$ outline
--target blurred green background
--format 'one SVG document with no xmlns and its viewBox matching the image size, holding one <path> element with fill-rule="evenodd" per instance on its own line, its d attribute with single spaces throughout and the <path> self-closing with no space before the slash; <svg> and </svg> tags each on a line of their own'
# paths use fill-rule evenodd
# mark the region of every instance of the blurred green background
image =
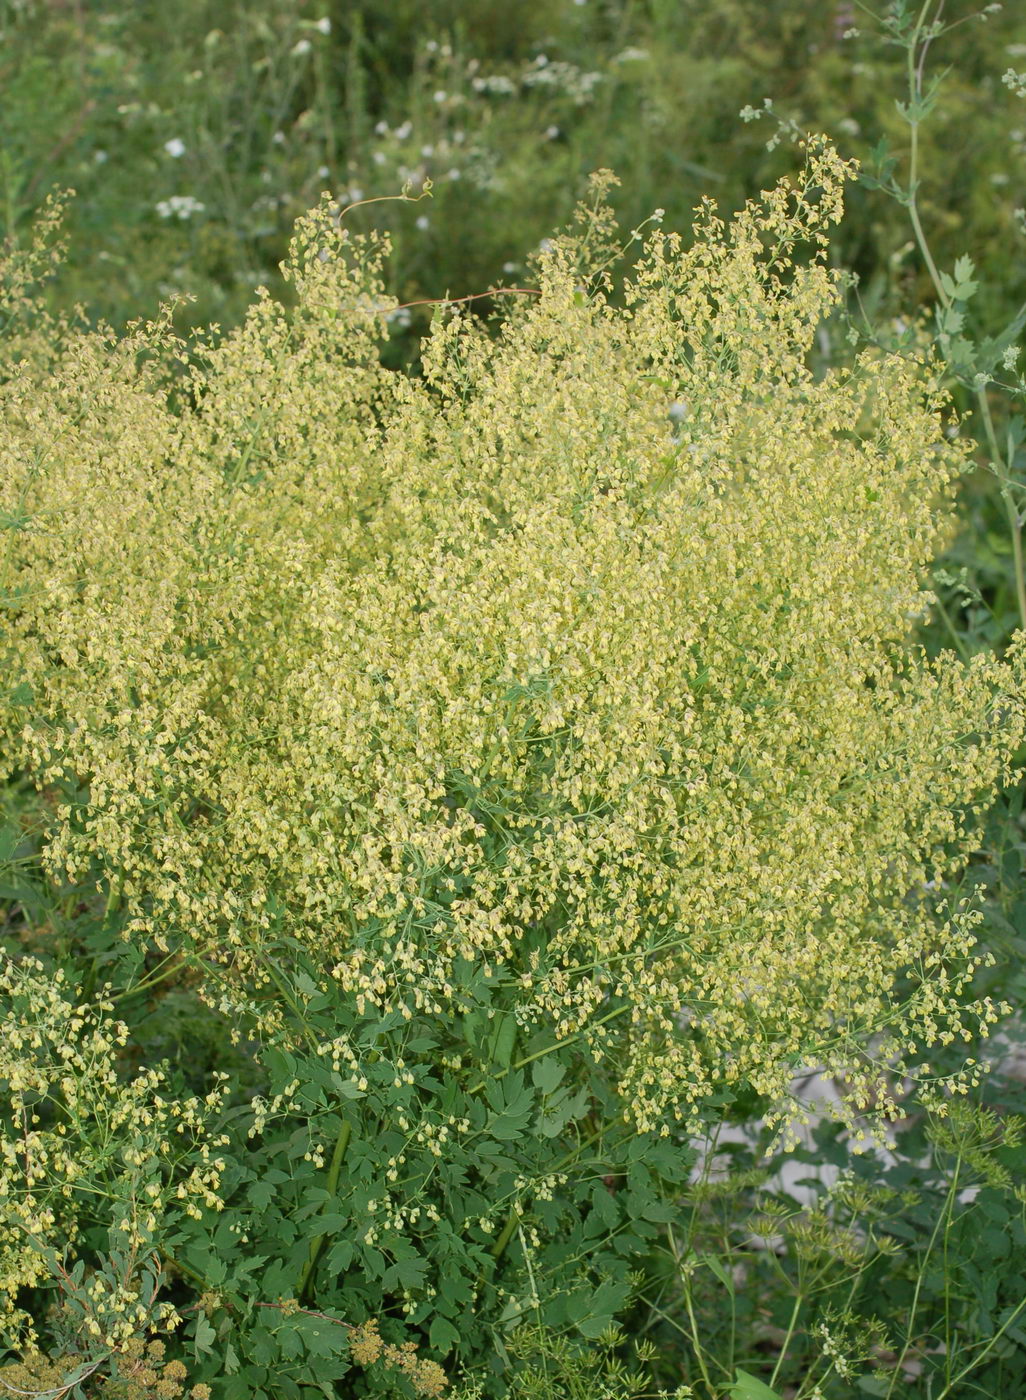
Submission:
<svg viewBox="0 0 1026 1400">
<path fill-rule="evenodd" d="M 118 324 L 153 312 L 158 299 L 184 293 L 196 299 L 179 321 L 234 323 L 260 282 L 281 291 L 277 270 L 294 218 L 327 189 L 349 202 L 433 183 L 432 197 L 415 205 L 378 204 L 352 212 L 351 222 L 387 225 L 395 242 L 391 288 L 401 300 L 471 293 L 518 277 L 527 251 L 566 219 L 593 169 L 608 166 L 621 177 L 616 206 L 629 227 L 661 206 L 668 226 L 687 230 L 695 203 L 708 194 L 730 209 L 798 163 L 788 139 L 767 150 L 772 124 L 739 120 L 740 109 L 771 100 L 795 129 L 827 131 L 846 154 L 864 158 L 883 135 L 901 141 L 900 97 L 904 57 L 869 14 L 842 0 L 387 0 L 177 0 L 176 4 L 78 0 L 0 0 L 0 225 L 21 238 L 49 189 L 75 188 L 68 226 L 71 253 L 55 297 Z M 1000 79 L 1026 52 L 1026 18 L 1019 3 L 965 24 L 936 45 L 934 67 L 954 66 L 925 136 L 921 202 L 943 263 L 972 247 L 983 274 L 982 316 L 1026 295 L 1022 206 L 1026 201 L 1026 105 Z M 855 187 L 834 257 L 860 274 L 862 299 L 872 314 L 898 311 L 927 293 L 903 210 L 882 195 Z"/>
</svg>

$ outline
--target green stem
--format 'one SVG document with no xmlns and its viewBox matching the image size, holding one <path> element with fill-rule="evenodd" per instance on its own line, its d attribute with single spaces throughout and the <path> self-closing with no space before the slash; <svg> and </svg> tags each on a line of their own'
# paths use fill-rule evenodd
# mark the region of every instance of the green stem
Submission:
<svg viewBox="0 0 1026 1400">
<path fill-rule="evenodd" d="M 504 1252 L 518 1226 L 519 1220 L 519 1211 L 514 1208 L 502 1231 L 492 1246 L 491 1251 L 493 1258 L 498 1259 Z"/>
<path fill-rule="evenodd" d="M 907 1333 L 901 1352 L 895 1363 L 890 1383 L 884 1400 L 890 1400 L 906 1357 L 913 1342 L 915 1321 L 927 1266 L 936 1244 L 942 1225 L 951 1213 L 957 1192 L 961 1166 L 961 1156 L 956 1161 L 955 1167 L 945 1200 L 933 1229 L 924 1257 L 917 1276 L 909 1313 Z"/>
<path fill-rule="evenodd" d="M 105 903 L 104 912 L 104 922 L 108 919 L 116 906 L 118 899 L 118 888 L 115 880 L 111 880 L 107 899 Z"/>
<path fill-rule="evenodd" d="M 936 1400 L 945 1400 L 959 1383 L 975 1368 L 981 1364 L 1007 1331 L 1026 1308 L 1026 1299 L 1023 1299 L 1005 1321 L 988 1341 L 979 1355 L 973 1357 L 965 1367 L 945 1385 L 944 1389 L 937 1395 Z"/>
<path fill-rule="evenodd" d="M 166 1248 L 160 1248 L 159 1253 L 161 1258 L 165 1263 L 183 1274 L 205 1290 L 209 1287 L 208 1283 L 204 1276 L 188 1265 L 175 1258 Z"/>
<path fill-rule="evenodd" d="M 131 997 L 142 993 L 176 975 L 182 970 L 182 964 L 174 961 L 170 967 L 166 964 L 172 960 L 168 959 L 160 965 L 153 975 L 109 998 L 112 1004 L 117 1004 Z"/>
<path fill-rule="evenodd" d="M 691 1338 L 697 1363 L 710 1396 L 715 1396 L 716 1392 L 707 1366 L 693 1307 L 690 1284 L 690 1280 L 685 1278 L 683 1282 L 683 1289 L 686 1309 L 691 1327 Z"/>
<path fill-rule="evenodd" d="M 1015 585 L 1021 626 L 1026 628 L 1026 570 L 1024 566 L 1022 539 L 1022 525 L 1006 479 L 999 478 L 1001 482 L 1000 492 L 1008 518 L 1012 544 Z M 977 399 L 995 474 L 998 475 L 998 465 L 1002 458 L 997 439 L 985 386 L 977 388 Z"/>
<path fill-rule="evenodd" d="M 775 1387 L 778 1376 L 787 1356 L 788 1349 L 796 1327 L 803 1299 L 802 1292 L 798 1291 L 792 1311 L 784 1340 L 782 1344 L 769 1382 L 769 1386 L 771 1390 Z"/>
<path fill-rule="evenodd" d="M 515 1204 L 506 1223 L 491 1249 L 491 1254 L 496 1260 L 502 1256 L 516 1228 L 521 1215 Z M 605 1130 L 604 1125 L 597 1129 L 586 1139 L 556 1163 L 554 1170 L 557 1174 L 568 1166 L 602 1136 Z"/>
<path fill-rule="evenodd" d="M 951 635 L 954 644 L 962 660 L 968 664 L 971 659 L 969 651 L 965 644 L 963 639 L 958 632 L 948 611 L 940 597 L 935 594 L 935 602 L 942 619 Z"/>
<path fill-rule="evenodd" d="M 910 108 L 909 123 L 910 132 L 908 194 L 907 205 L 915 239 L 939 301 L 946 310 L 950 308 L 951 300 L 945 291 L 920 218 L 917 199 L 919 148 L 919 118 L 912 116 L 922 98 L 922 74 L 915 58 L 923 27 L 934 0 L 925 0 L 907 45 L 906 57 Z M 1001 481 L 1001 495 L 1008 519 L 1013 555 L 1013 567 L 1020 626 L 1026 629 L 1026 566 L 1023 553 L 1021 521 L 1002 471 L 1003 456 L 998 445 L 985 385 L 977 385 L 975 394 L 991 460 L 991 468 Z M 942 348 L 946 348 L 947 335 L 942 337 Z"/>
<path fill-rule="evenodd" d="M 303 1033 L 314 1052 L 318 1053 L 319 1043 L 304 1015 L 296 999 L 292 994 L 284 978 L 279 972 L 273 959 L 265 955 L 261 960 L 288 1006 L 292 1011 Z"/>
<path fill-rule="evenodd" d="M 350 1120 L 343 1120 L 340 1129 L 329 1168 L 327 1187 L 329 1200 L 335 1198 L 341 1169 L 352 1132 Z M 297 1286 L 297 1299 L 301 1301 L 309 1286 L 327 1235 L 322 1233 L 311 1240 L 307 1259 L 304 1264 Z"/>
<path fill-rule="evenodd" d="M 487 1080 L 483 1080 L 469 1090 L 470 1094 L 480 1093 L 489 1083 L 499 1081 L 512 1071 L 519 1069 L 536 1060 L 574 1042 L 578 1037 L 572 1037 L 564 1041 L 557 1042 L 527 1056 Z M 494 1259 L 501 1257 L 508 1245 L 519 1221 L 519 1213 L 515 1205 L 506 1223 L 490 1250 Z M 578 1146 L 562 1163 L 557 1164 L 556 1171 L 560 1170 L 577 1156 L 586 1147 L 602 1134 L 601 1128 L 589 1138 L 582 1146 Z M 623 1005 L 593 1024 L 600 1025 L 613 1019 L 629 1009 L 629 1005 Z"/>
<path fill-rule="evenodd" d="M 489 1083 L 500 1081 L 513 1071 L 520 1069 L 536 1060 L 564 1047 L 574 1044 L 584 1034 L 583 1030 L 577 1035 L 553 1043 L 519 1060 L 498 1073 L 480 1081 L 468 1091 L 471 1095 L 477 1094 L 486 1088 Z M 631 1009 L 629 1003 L 617 1008 L 605 1016 L 590 1024 L 584 1029 L 589 1030 L 607 1023 Z"/>
</svg>

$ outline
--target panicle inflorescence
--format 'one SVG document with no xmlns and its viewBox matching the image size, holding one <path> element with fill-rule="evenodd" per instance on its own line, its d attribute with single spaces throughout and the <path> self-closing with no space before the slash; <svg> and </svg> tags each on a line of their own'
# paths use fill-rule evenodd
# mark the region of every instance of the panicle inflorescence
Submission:
<svg viewBox="0 0 1026 1400">
<path fill-rule="evenodd" d="M 517 989 L 516 1020 L 610 1057 L 627 1114 L 643 1129 L 694 1117 L 713 1088 L 743 1083 L 778 1099 L 802 1062 L 850 1072 L 852 1109 L 883 1104 L 880 1066 L 993 1019 L 991 1005 L 964 1006 L 975 959 L 971 916 L 925 891 L 965 859 L 975 818 L 1007 775 L 1023 726 L 1016 661 L 926 659 L 909 633 L 930 603 L 923 572 L 949 530 L 952 481 L 966 464 L 966 442 L 946 436 L 939 366 L 871 351 L 816 378 L 807 367 L 812 336 L 841 293 L 824 260 L 848 169 L 828 145 L 811 143 L 804 178 L 763 194 L 727 226 L 705 205 L 690 249 L 662 230 L 631 236 L 640 253 L 614 298 L 615 233 L 601 211 L 536 255 L 539 296 L 512 302 L 498 336 L 457 310 L 435 318 L 419 380 L 383 368 L 382 244 L 347 236 L 330 201 L 301 223 L 286 269 L 297 304 L 287 311 L 262 295 L 239 331 L 185 354 L 164 323 L 112 339 L 69 330 L 42 368 L 29 357 L 2 377 L 1 506 L 17 515 L 0 576 L 10 607 L 9 665 L 27 701 L 1 715 L 4 763 L 64 792 L 47 853 L 53 869 L 94 881 L 126 910 L 126 937 L 182 951 L 203 966 L 207 996 L 274 1007 L 274 951 L 292 941 L 361 1012 L 450 1017 L 462 965 L 487 965 Z M 356 1052 L 341 1042 L 323 1049 L 358 1081 Z M 855 1051 L 873 1036 L 875 1064 L 864 1072 Z"/>
<path fill-rule="evenodd" d="M 208 1123 L 224 1095 L 219 1087 L 204 1101 L 167 1094 L 161 1070 L 151 1067 L 128 1079 L 119 1068 L 128 1028 L 112 1018 L 110 1003 L 77 1004 L 60 970 L 51 975 L 34 959 L 0 965 L 0 1285 L 0 1330 L 9 1346 L 22 1335 L 33 1336 L 30 1317 L 17 1306 L 19 1293 L 55 1275 L 70 1279 L 61 1260 L 74 1257 L 82 1211 L 95 1212 L 96 1199 L 110 1201 L 109 1233 L 132 1259 L 147 1245 L 172 1205 L 196 1217 L 202 1206 L 220 1210 L 219 1188 L 225 1163 L 219 1152 L 227 1140 L 210 1134 Z M 96 1271 L 82 1289 L 88 1303 L 88 1331 L 114 1349 L 135 1335 L 151 1316 L 131 1269 Z"/>
</svg>

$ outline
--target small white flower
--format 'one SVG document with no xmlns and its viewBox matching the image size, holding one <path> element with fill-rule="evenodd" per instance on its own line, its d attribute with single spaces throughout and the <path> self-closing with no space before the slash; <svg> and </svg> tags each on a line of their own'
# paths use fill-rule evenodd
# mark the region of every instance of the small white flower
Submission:
<svg viewBox="0 0 1026 1400">
<path fill-rule="evenodd" d="M 331 20 L 327 17 L 322 17 L 313 23 L 313 28 L 323 35 L 329 35 L 331 31 Z"/>
<path fill-rule="evenodd" d="M 372 155 L 372 159 L 375 164 L 379 166 L 386 164 L 386 156 L 384 152 L 380 150 L 375 150 Z"/>
<path fill-rule="evenodd" d="M 176 159 L 180 158 L 185 154 L 186 148 L 184 141 L 177 137 L 171 139 L 164 143 L 164 150 L 171 157 Z"/>
<path fill-rule="evenodd" d="M 435 148 L 433 144 L 427 143 L 421 147 L 421 155 L 426 158 L 433 156 Z"/>
<path fill-rule="evenodd" d="M 293 47 L 291 51 L 292 55 L 298 57 L 303 56 L 311 51 L 312 45 L 309 39 L 305 38 L 300 38 Z"/>
<path fill-rule="evenodd" d="M 401 126 L 396 129 L 395 135 L 400 141 L 404 141 L 408 139 L 412 132 L 412 121 L 406 120 Z"/>
<path fill-rule="evenodd" d="M 560 133 L 560 128 L 555 125 L 551 125 L 546 128 L 544 134 L 547 140 L 553 140 L 559 137 Z"/>
<path fill-rule="evenodd" d="M 321 179 L 327 178 L 330 174 L 329 166 L 321 165 L 317 171 L 317 177 Z"/>
<path fill-rule="evenodd" d="M 536 67 L 545 67 L 549 61 L 546 54 L 541 53 L 536 56 L 534 62 Z"/>
<path fill-rule="evenodd" d="M 470 86 L 477 92 L 492 92 L 503 97 L 513 97 L 517 85 L 503 73 L 491 73 L 488 77 L 480 78 L 474 78 Z"/>
<path fill-rule="evenodd" d="M 443 104 L 447 99 L 448 95 L 446 91 L 440 89 L 433 92 L 433 99 L 436 104 Z"/>
<path fill-rule="evenodd" d="M 273 133 L 272 142 L 277 145 L 281 145 L 285 144 L 286 138 L 284 132 L 280 130 L 278 130 Z"/>
<path fill-rule="evenodd" d="M 94 152 L 93 158 L 95 163 L 100 164 L 106 163 L 109 157 L 107 151 L 99 149 Z"/>
<path fill-rule="evenodd" d="M 543 253 L 548 253 L 555 247 L 553 240 L 549 238 L 543 238 L 538 245 L 538 250 Z"/>
<path fill-rule="evenodd" d="M 155 207 L 158 214 L 161 218 L 168 219 L 175 217 L 183 221 L 188 219 L 194 214 L 203 212 L 206 206 L 200 201 L 189 195 L 183 196 L 176 195 L 158 202 Z"/>
<path fill-rule="evenodd" d="M 450 168 L 447 173 L 447 178 L 451 181 L 460 180 L 462 172 L 459 168 Z"/>
<path fill-rule="evenodd" d="M 364 190 L 360 187 L 352 186 L 347 192 L 347 202 L 354 204 L 360 202 L 364 197 Z"/>
<path fill-rule="evenodd" d="M 517 269 L 517 264 L 510 261 L 508 261 L 503 264 L 502 269 L 505 274 L 513 274 Z"/>
<path fill-rule="evenodd" d="M 430 221 L 428 217 L 423 215 L 417 217 L 415 222 L 417 228 L 423 231 L 428 229 L 430 225 Z"/>
<path fill-rule="evenodd" d="M 389 131 L 389 127 L 387 122 L 382 120 L 376 123 L 374 130 L 377 135 L 382 136 L 387 135 Z"/>
</svg>

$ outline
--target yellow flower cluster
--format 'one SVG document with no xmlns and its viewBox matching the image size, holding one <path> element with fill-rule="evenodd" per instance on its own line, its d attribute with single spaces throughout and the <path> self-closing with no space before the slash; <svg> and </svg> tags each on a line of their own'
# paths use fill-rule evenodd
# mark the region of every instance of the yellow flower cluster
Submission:
<svg viewBox="0 0 1026 1400">
<path fill-rule="evenodd" d="M 177 1400 L 185 1395 L 186 1369 L 179 1360 L 164 1361 L 164 1342 L 133 1337 L 121 1347 L 111 1364 L 100 1374 L 92 1376 L 93 1368 L 86 1368 L 86 1374 L 91 1377 L 89 1395 L 97 1400 Z M 6 1365 L 0 1371 L 0 1386 L 10 1393 L 57 1399 L 70 1392 L 67 1376 L 81 1373 L 83 1369 L 80 1358 L 53 1359 L 37 1351 L 30 1351 L 18 1362 Z M 210 1388 L 199 1383 L 188 1391 L 190 1400 L 210 1400 Z"/>
<path fill-rule="evenodd" d="M 144 1249 L 174 1198 L 188 1214 L 198 1215 L 200 1204 L 220 1209 L 219 1185 L 225 1164 L 216 1152 L 227 1140 L 210 1136 L 206 1123 L 224 1095 L 218 1087 L 210 1102 L 164 1097 L 161 1071 L 147 1068 L 128 1081 L 118 1071 L 118 1062 L 128 1034 L 125 1025 L 110 1019 L 111 1005 L 76 1006 L 61 971 L 47 975 L 41 963 L 27 959 L 0 967 L 0 1334 L 10 1344 L 32 1320 L 16 1305 L 19 1292 L 50 1277 L 53 1257 L 73 1256 L 83 1209 L 95 1218 L 97 1199 L 110 1201 L 109 1228 L 132 1254 Z M 134 1277 L 122 1277 L 97 1271 L 86 1288 L 89 1299 L 88 1333 L 111 1348 L 125 1344 L 151 1316 Z"/>
<path fill-rule="evenodd" d="M 239 331 L 187 352 L 162 324 L 114 338 L 67 331 L 41 362 L 26 353 L 0 376 L 0 506 L 10 518 L 0 573 L 9 608 L 9 668 L 19 691 L 1 719 L 4 762 L 64 791 L 48 859 L 124 902 L 129 937 L 182 948 L 203 966 L 211 1000 L 274 989 L 273 951 L 292 939 L 361 1010 L 450 1017 L 463 959 L 510 987 L 518 1019 L 611 1057 L 627 1112 L 643 1128 L 694 1115 L 711 1090 L 741 1081 L 779 1097 L 802 1062 L 850 1069 L 871 1035 L 880 1062 L 989 1021 L 994 1008 L 959 1009 L 974 957 L 971 918 L 927 891 L 966 856 L 973 820 L 1003 780 L 1023 731 L 1017 662 L 926 660 L 909 641 L 930 600 L 923 571 L 950 528 L 951 481 L 967 462 L 965 442 L 947 433 L 937 368 L 871 352 L 817 377 L 807 368 L 812 337 L 840 294 L 824 260 L 848 170 L 829 146 L 812 143 L 803 180 L 766 193 L 726 227 L 707 206 L 686 251 L 677 235 L 651 232 L 614 297 L 615 238 L 600 206 L 537 258 L 538 296 L 511 302 L 498 336 L 461 313 L 437 317 L 417 379 L 380 365 L 382 245 L 349 237 L 329 202 L 300 225 L 286 269 L 297 303 L 286 311 L 262 295 Z M 858 1071 L 852 1102 L 869 1102 L 878 1074 Z"/>
<path fill-rule="evenodd" d="M 446 1377 L 441 1367 L 434 1361 L 418 1358 L 414 1343 L 405 1343 L 398 1346 L 385 1342 L 379 1334 L 377 1321 L 372 1319 L 350 1330 L 350 1354 L 356 1363 L 367 1368 L 380 1360 L 386 1368 L 394 1369 L 406 1377 L 416 1394 L 431 1397 L 441 1396 L 446 1388 Z"/>
</svg>

